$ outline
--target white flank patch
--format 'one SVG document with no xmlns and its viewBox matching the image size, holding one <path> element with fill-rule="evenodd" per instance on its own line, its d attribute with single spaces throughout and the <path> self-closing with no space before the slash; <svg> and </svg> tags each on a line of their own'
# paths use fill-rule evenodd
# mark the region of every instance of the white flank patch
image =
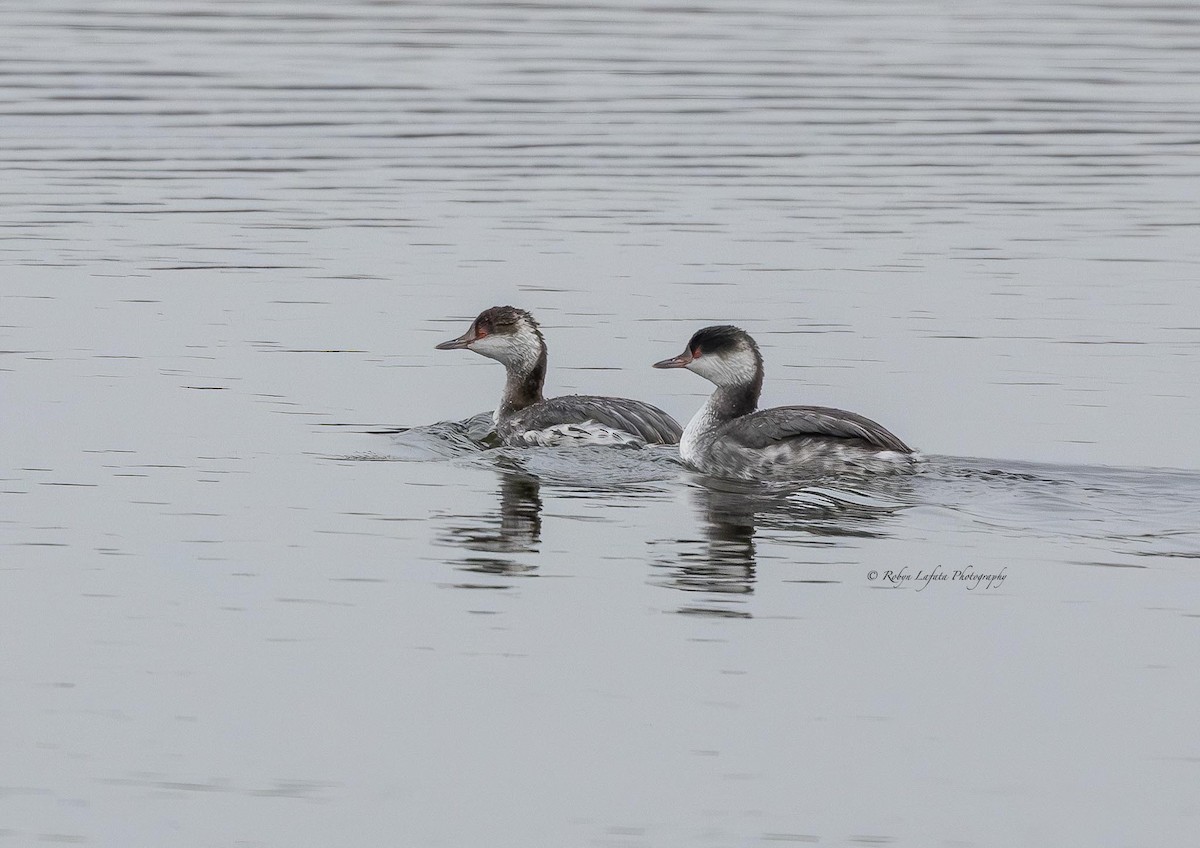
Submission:
<svg viewBox="0 0 1200 848">
<path fill-rule="evenodd" d="M 645 444 L 644 440 L 627 432 L 600 424 L 593 421 L 587 421 L 580 424 L 559 424 L 540 430 L 532 430 L 521 433 L 519 438 L 531 445 L 546 446 L 589 445 L 641 447 Z"/>
</svg>

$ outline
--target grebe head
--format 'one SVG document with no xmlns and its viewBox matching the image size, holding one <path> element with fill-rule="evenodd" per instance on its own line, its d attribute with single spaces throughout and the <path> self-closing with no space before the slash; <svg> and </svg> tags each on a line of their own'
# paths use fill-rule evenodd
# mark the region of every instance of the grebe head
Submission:
<svg viewBox="0 0 1200 848">
<path fill-rule="evenodd" d="M 756 343 L 745 331 L 731 325 L 718 325 L 704 328 L 695 333 L 690 340 L 684 353 L 672 358 L 655 363 L 654 368 L 687 368 L 720 387 L 761 385 L 762 375 L 762 358 Z"/>
<path fill-rule="evenodd" d="M 510 370 L 522 374 L 531 373 L 545 357 L 545 343 L 537 324 L 529 312 L 509 306 L 496 306 L 483 311 L 462 336 L 436 345 L 438 350 L 467 349 L 500 362 Z"/>
</svg>

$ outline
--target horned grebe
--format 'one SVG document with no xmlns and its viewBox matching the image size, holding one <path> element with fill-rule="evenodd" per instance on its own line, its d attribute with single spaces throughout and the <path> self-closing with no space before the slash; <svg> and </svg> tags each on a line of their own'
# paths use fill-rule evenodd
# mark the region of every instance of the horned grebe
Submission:
<svg viewBox="0 0 1200 848">
<path fill-rule="evenodd" d="M 683 429 L 671 416 L 654 406 L 638 401 L 622 398 L 572 395 L 546 400 L 542 393 L 547 364 L 546 346 L 538 325 L 528 312 L 509 306 L 498 306 L 483 311 L 461 337 L 436 345 L 439 350 L 466 349 L 503 363 L 508 373 L 501 404 L 494 413 L 497 435 L 505 445 L 551 445 L 574 444 L 612 445 L 677 444 Z"/>
<path fill-rule="evenodd" d="M 718 388 L 686 426 L 680 445 L 682 459 L 697 470 L 717 476 L 747 479 L 818 476 L 826 473 L 857 469 L 867 471 L 903 470 L 913 465 L 913 451 L 896 436 L 872 420 L 844 410 L 812 406 L 788 406 L 756 411 L 763 380 L 762 358 L 756 343 L 747 333 L 736 327 L 725 325 L 704 328 L 693 335 L 683 354 L 654 364 L 654 368 L 687 368 L 714 383 Z"/>
</svg>

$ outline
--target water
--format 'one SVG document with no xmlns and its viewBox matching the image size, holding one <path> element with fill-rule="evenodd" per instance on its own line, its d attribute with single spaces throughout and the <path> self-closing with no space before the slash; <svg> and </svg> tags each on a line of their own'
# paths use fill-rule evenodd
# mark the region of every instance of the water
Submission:
<svg viewBox="0 0 1200 848">
<path fill-rule="evenodd" d="M 0 845 L 712 845 L 1191 845 L 1200 820 L 1195 664 L 1200 657 L 1200 457 L 1195 449 L 1200 179 L 1200 11 L 1183 3 L 684 3 L 49 3 L 0 6 L 0 714 Z M 535 312 L 550 342 L 549 390 L 638 396 L 687 420 L 708 386 L 692 375 L 649 370 L 706 323 L 739 322 L 760 340 L 768 366 L 764 403 L 823 403 L 867 413 L 930 457 L 920 475 L 893 481 L 837 481 L 790 494 L 718 484 L 682 469 L 668 451 L 479 451 L 468 417 L 494 406 L 502 375 L 480 357 L 431 350 L 486 306 L 510 302 Z"/>
</svg>

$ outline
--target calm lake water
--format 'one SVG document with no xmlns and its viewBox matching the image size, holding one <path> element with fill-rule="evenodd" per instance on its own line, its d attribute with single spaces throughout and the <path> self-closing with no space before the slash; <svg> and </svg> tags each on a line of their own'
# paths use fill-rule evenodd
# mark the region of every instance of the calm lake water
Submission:
<svg viewBox="0 0 1200 848">
<path fill-rule="evenodd" d="M 0 846 L 739 846 L 786 843 L 844 846 L 1191 846 L 1200 827 L 1200 460 L 1195 427 L 1200 414 L 1200 7 L 1188 3 L 808 2 L 194 2 L 18 0 L 0 6 Z M 867 413 L 929 456 L 916 476 L 771 493 L 715 484 L 680 467 L 671 450 L 480 450 L 464 433 L 499 398 L 501 368 L 474 355 L 432 351 L 485 307 L 506 302 L 533 310 L 550 342 L 549 392 L 633 395 L 689 419 L 709 387 L 694 375 L 650 370 L 704 324 L 736 322 L 757 336 L 768 362 L 764 404 L 814 402 Z"/>
</svg>

